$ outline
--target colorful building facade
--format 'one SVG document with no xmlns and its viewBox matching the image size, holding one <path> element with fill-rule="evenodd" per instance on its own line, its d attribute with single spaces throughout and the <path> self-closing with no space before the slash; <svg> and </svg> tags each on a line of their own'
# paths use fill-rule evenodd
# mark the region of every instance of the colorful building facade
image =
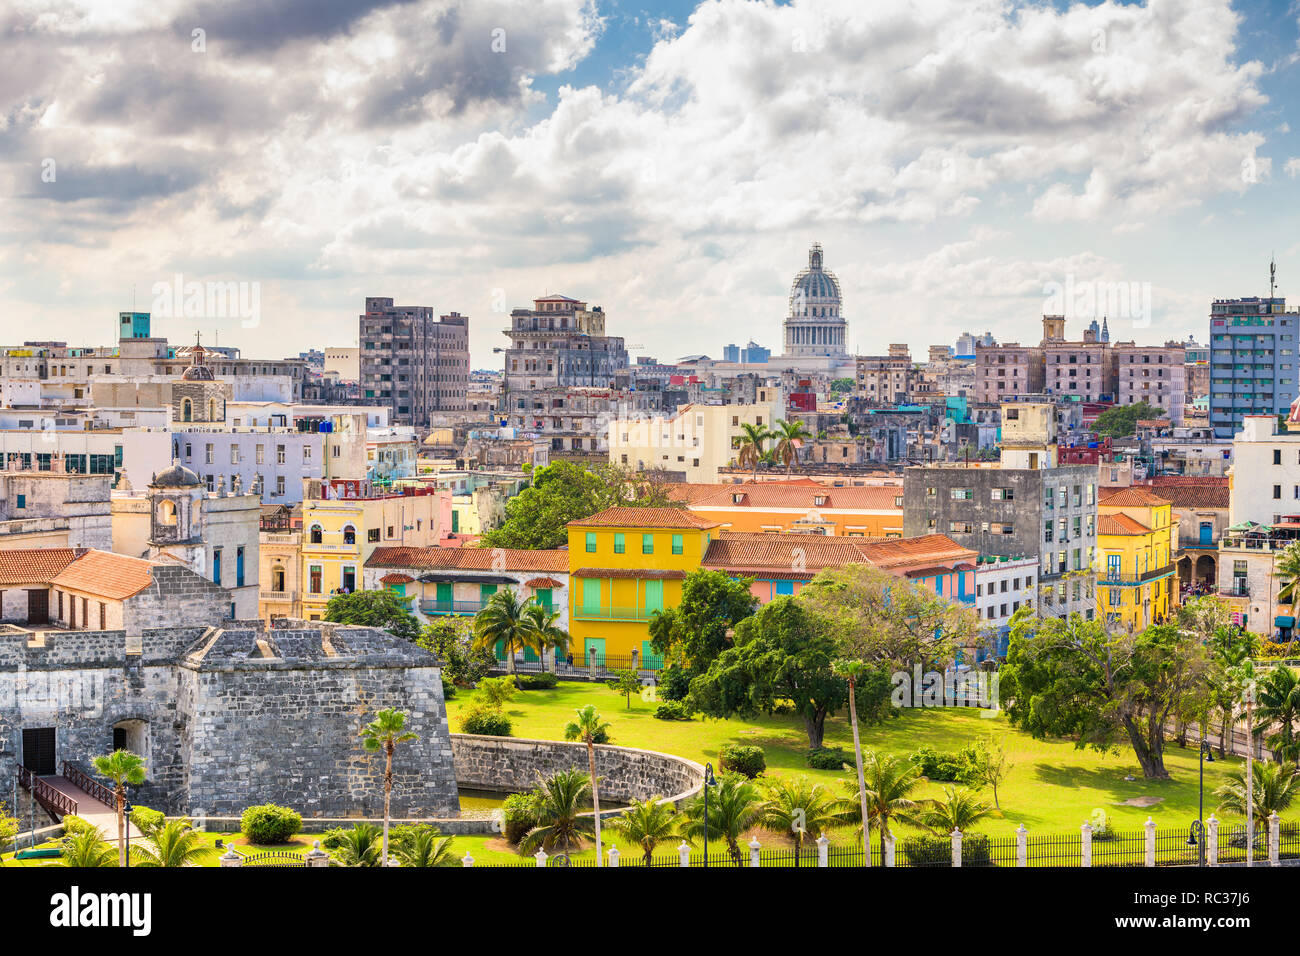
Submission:
<svg viewBox="0 0 1300 956">
<path fill-rule="evenodd" d="M 1108 621 L 1126 627 L 1140 629 L 1167 619 L 1176 601 L 1177 576 L 1174 558 L 1178 545 L 1177 526 L 1173 521 L 1171 500 L 1160 497 L 1143 488 L 1135 486 L 1105 493 L 1098 501 L 1097 545 L 1099 566 L 1097 572 L 1098 606 Z"/>
</svg>

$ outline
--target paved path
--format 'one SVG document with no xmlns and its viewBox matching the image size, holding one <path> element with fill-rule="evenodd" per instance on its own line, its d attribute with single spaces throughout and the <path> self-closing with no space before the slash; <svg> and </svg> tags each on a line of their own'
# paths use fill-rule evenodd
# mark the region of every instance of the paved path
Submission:
<svg viewBox="0 0 1300 956">
<path fill-rule="evenodd" d="M 40 777 L 47 784 L 74 800 L 78 806 L 77 815 L 102 831 L 106 839 L 112 841 L 117 839 L 117 820 L 115 808 L 103 803 L 61 775 Z M 129 836 L 133 839 L 142 837 L 140 831 L 128 822 Z"/>
</svg>

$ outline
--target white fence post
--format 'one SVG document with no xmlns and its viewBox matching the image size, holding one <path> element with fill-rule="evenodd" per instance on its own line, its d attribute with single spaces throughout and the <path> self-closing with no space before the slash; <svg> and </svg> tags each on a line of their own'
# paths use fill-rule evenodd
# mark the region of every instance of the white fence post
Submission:
<svg viewBox="0 0 1300 956">
<path fill-rule="evenodd" d="M 1089 822 L 1084 822 L 1081 827 L 1081 867 L 1092 867 L 1092 844 L 1093 828 Z"/>
<path fill-rule="evenodd" d="M 895 865 L 895 839 L 892 834 L 886 836 L 884 843 L 884 866 L 892 869 Z"/>
<path fill-rule="evenodd" d="M 962 833 L 959 828 L 954 828 L 951 834 L 951 841 L 952 867 L 961 867 L 962 863 Z"/>
<path fill-rule="evenodd" d="M 617 846 L 611 846 L 608 851 L 609 863 L 609 867 L 619 867 L 619 852 Z"/>
<path fill-rule="evenodd" d="M 680 863 L 680 867 L 690 867 L 690 847 L 684 840 L 678 848 Z"/>
<path fill-rule="evenodd" d="M 1023 868 L 1027 866 L 1027 832 L 1023 823 L 1017 827 L 1016 836 L 1017 845 L 1016 854 L 1016 865 Z"/>
<path fill-rule="evenodd" d="M 1268 816 L 1268 853 L 1270 866 L 1279 866 L 1280 832 L 1280 820 L 1275 810 Z"/>
<path fill-rule="evenodd" d="M 305 855 L 306 862 L 305 865 L 309 867 L 327 867 L 331 864 L 329 854 L 322 850 L 320 845 L 320 841 L 314 841 L 313 849 Z"/>
<path fill-rule="evenodd" d="M 829 841 L 823 833 L 816 841 L 818 860 L 818 866 L 822 868 L 828 867 L 828 851 Z"/>
<path fill-rule="evenodd" d="M 1145 835 L 1145 866 L 1154 868 L 1156 864 L 1156 825 L 1150 815 L 1144 825 Z"/>
<path fill-rule="evenodd" d="M 241 867 L 243 864 L 243 857 L 235 851 L 232 844 L 226 852 L 220 856 L 219 861 L 220 867 Z"/>
<path fill-rule="evenodd" d="M 1219 857 L 1219 821 L 1212 813 L 1206 823 L 1206 841 L 1207 865 L 1212 866 L 1217 866 Z"/>
<path fill-rule="evenodd" d="M 761 866 L 760 851 L 761 845 L 755 836 L 748 845 L 750 853 L 750 867 L 757 868 Z"/>
<path fill-rule="evenodd" d="M 462 867 L 474 867 L 474 859 L 468 851 L 461 860 Z"/>
<path fill-rule="evenodd" d="M 546 867 L 547 865 L 548 856 L 544 850 L 540 848 L 534 856 L 537 867 L 542 868 Z"/>
</svg>

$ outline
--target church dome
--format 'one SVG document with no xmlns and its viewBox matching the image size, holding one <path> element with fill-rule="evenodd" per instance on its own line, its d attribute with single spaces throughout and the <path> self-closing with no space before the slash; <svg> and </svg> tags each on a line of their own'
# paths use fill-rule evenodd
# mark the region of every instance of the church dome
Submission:
<svg viewBox="0 0 1300 956">
<path fill-rule="evenodd" d="M 210 368 L 202 365 L 191 365 L 185 369 L 181 376 L 182 381 L 214 381 L 214 376 Z"/>
<path fill-rule="evenodd" d="M 181 488 L 198 486 L 204 484 L 197 474 L 191 470 L 179 464 L 174 464 L 155 475 L 150 484 L 150 488 Z"/>
</svg>

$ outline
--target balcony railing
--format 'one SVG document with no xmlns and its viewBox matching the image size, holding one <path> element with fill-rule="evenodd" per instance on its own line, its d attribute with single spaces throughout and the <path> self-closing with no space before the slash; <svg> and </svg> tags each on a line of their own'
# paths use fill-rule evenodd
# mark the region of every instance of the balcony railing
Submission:
<svg viewBox="0 0 1300 956">
<path fill-rule="evenodd" d="M 266 602 L 292 602 L 295 598 L 297 593 L 296 590 L 272 590 L 262 589 L 260 592 L 260 600 Z"/>
<path fill-rule="evenodd" d="M 481 600 L 425 600 L 420 602 L 419 606 L 422 613 L 429 614 L 474 615 L 483 609 L 486 603 Z"/>
<path fill-rule="evenodd" d="M 623 621 L 645 622 L 649 620 L 657 609 L 640 607 L 622 607 L 614 606 L 588 607 L 576 606 L 572 615 L 577 619 L 592 620 Z"/>
<path fill-rule="evenodd" d="M 1098 584 L 1108 586 L 1119 586 L 1144 584 L 1172 574 L 1175 569 L 1175 565 L 1169 564 L 1162 567 L 1149 570 L 1140 574 L 1130 574 L 1106 572 L 1099 579 Z"/>
<path fill-rule="evenodd" d="M 1278 551 L 1300 542 L 1300 538 L 1225 537 L 1220 542 L 1220 547 L 1236 550 Z"/>
</svg>

